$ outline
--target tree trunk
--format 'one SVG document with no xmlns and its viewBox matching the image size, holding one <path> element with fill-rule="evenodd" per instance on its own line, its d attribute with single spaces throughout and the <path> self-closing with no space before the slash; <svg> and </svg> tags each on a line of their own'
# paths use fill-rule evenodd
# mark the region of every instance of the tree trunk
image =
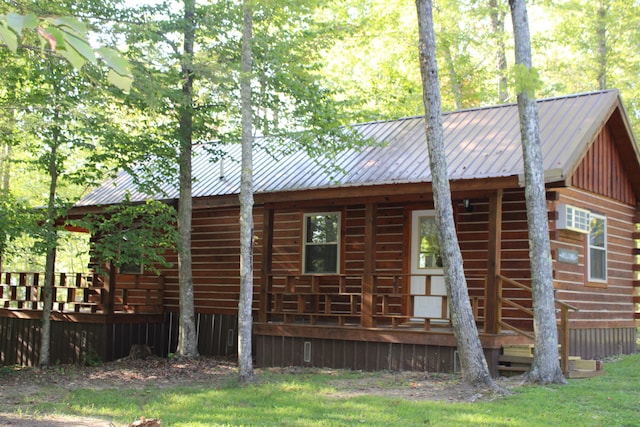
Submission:
<svg viewBox="0 0 640 427">
<path fill-rule="evenodd" d="M 179 242 L 178 257 L 180 308 L 178 342 L 176 353 L 178 357 L 192 358 L 198 356 L 197 339 L 195 319 L 191 243 L 192 213 L 192 143 L 193 125 L 192 92 L 194 78 L 192 69 L 193 51 L 195 32 L 195 0 L 184 0 L 184 54 L 182 60 L 183 85 L 182 90 L 182 104 L 180 108 L 179 126 L 180 144 L 179 164 L 180 176 L 179 180 L 180 192 L 178 207 L 178 221 Z"/>
<path fill-rule="evenodd" d="M 450 86 L 454 101 L 455 110 L 459 110 L 463 108 L 462 97 L 460 86 L 458 83 L 458 77 L 456 72 L 454 60 L 451 51 L 450 43 L 446 42 L 443 47 L 446 64 L 450 82 Z"/>
<path fill-rule="evenodd" d="M 252 130 L 252 101 L 251 86 L 252 64 L 252 7 L 249 0 L 245 0 L 243 4 L 243 28 L 241 84 L 242 122 L 242 153 L 240 199 L 240 220 L 241 234 L 240 248 L 241 252 L 240 268 L 239 329 L 238 355 L 240 380 L 245 383 L 253 380 L 252 349 L 251 341 L 252 337 L 253 268 L 253 176 L 252 145 L 253 141 Z"/>
<path fill-rule="evenodd" d="M 3 148 L 2 158 L 0 160 L 0 165 L 1 181 L 0 190 L 5 194 L 9 194 L 10 186 L 10 169 L 11 155 L 12 147 L 8 142 Z"/>
<path fill-rule="evenodd" d="M 43 296 L 43 307 L 41 329 L 39 361 L 38 364 L 41 368 L 49 367 L 50 363 L 51 318 L 53 302 L 53 292 L 55 277 L 55 262 L 57 241 L 56 220 L 56 202 L 57 182 L 59 173 L 57 167 L 57 148 L 60 142 L 60 131 L 57 125 L 54 129 L 48 168 L 50 181 L 48 204 L 47 205 L 47 215 L 44 227 L 46 251 L 45 270 L 44 284 L 42 288 Z M 57 113 L 54 117 L 54 121 L 58 120 Z"/>
<path fill-rule="evenodd" d="M 484 354 L 473 315 L 464 274 L 463 263 L 455 228 L 444 146 L 443 128 L 436 58 L 436 48 L 432 14 L 432 0 L 416 0 L 419 25 L 419 38 L 420 62 L 423 85 L 423 94 L 426 116 L 426 132 L 432 179 L 433 193 L 445 280 L 452 322 L 457 343 L 463 378 L 467 383 L 476 386 L 498 389 L 491 377 Z"/>
<path fill-rule="evenodd" d="M 520 119 L 525 181 L 525 193 L 527 213 L 532 287 L 533 291 L 534 331 L 535 338 L 534 359 L 531 370 L 528 374 L 528 381 L 540 383 L 565 383 L 559 364 L 558 341 L 552 277 L 552 271 L 543 160 L 540 141 L 538 111 L 532 88 L 523 88 L 517 95 L 518 106 Z M 530 72 L 532 67 L 529 28 L 525 0 L 510 0 L 510 4 L 514 31 L 516 63 L 524 66 Z"/>
<path fill-rule="evenodd" d="M 599 89 L 603 90 L 607 89 L 607 19 L 609 4 L 608 6 L 609 0 L 599 0 L 599 4 L 597 12 L 596 28 L 597 46 L 597 77 Z"/>
<path fill-rule="evenodd" d="M 498 4 L 498 0 L 489 0 L 489 9 L 492 31 L 496 44 L 495 51 L 496 67 L 498 74 L 498 103 L 507 103 L 508 97 L 507 64 L 505 44 L 504 41 L 504 24 L 505 14 L 501 7 L 502 3 Z"/>
</svg>

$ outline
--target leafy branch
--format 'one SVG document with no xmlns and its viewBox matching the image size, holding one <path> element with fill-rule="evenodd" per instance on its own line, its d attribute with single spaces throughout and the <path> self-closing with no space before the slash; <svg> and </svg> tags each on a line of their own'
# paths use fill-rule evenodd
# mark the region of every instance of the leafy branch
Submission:
<svg viewBox="0 0 640 427">
<path fill-rule="evenodd" d="M 25 31 L 34 31 L 39 37 L 41 43 L 40 48 L 43 52 L 46 46 L 61 57 L 68 61 L 74 68 L 81 69 L 87 62 L 94 65 L 98 63 L 98 58 L 109 67 L 107 78 L 110 83 L 125 91 L 129 90 L 133 81 L 133 76 L 130 70 L 128 61 L 122 57 L 117 50 L 106 47 L 102 47 L 95 49 L 88 42 L 86 25 L 73 17 L 38 17 L 32 14 L 22 15 L 15 13 L 0 15 L 0 39 L 12 52 L 16 52 Z"/>
</svg>

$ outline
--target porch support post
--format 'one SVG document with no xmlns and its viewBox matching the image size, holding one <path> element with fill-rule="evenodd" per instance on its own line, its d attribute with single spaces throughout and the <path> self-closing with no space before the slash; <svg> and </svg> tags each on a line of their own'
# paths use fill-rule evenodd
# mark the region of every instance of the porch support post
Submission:
<svg viewBox="0 0 640 427">
<path fill-rule="evenodd" d="M 361 327 L 373 327 L 373 299 L 374 285 L 373 287 L 376 254 L 375 223 L 375 213 L 377 205 L 372 203 L 367 203 L 365 207 L 364 253 L 364 266 L 362 288 L 362 298 Z"/>
<path fill-rule="evenodd" d="M 115 299 L 116 277 L 116 268 L 112 261 L 109 264 L 108 278 L 107 287 L 107 293 L 105 296 L 103 301 L 105 305 L 105 315 L 109 316 L 113 315 L 114 311 Z"/>
<path fill-rule="evenodd" d="M 485 333 L 491 334 L 495 334 L 499 332 L 499 323 L 501 306 L 500 299 L 499 285 L 497 276 L 501 270 L 501 242 L 502 220 L 502 208 L 503 190 L 500 189 L 494 194 L 490 196 L 489 201 L 488 243 L 488 255 L 487 278 L 485 293 L 484 327 Z"/>
<path fill-rule="evenodd" d="M 259 304 L 258 321 L 265 324 L 268 320 L 268 311 L 270 304 L 270 276 L 272 272 L 273 238 L 273 232 L 274 210 L 265 206 L 263 214 L 263 227 L 262 250 L 261 275 L 259 294 Z"/>
</svg>

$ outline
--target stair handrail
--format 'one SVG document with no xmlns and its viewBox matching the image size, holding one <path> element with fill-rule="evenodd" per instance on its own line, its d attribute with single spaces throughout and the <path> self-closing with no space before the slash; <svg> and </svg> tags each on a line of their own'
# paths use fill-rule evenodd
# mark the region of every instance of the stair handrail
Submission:
<svg viewBox="0 0 640 427">
<path fill-rule="evenodd" d="M 569 311 L 580 311 L 578 308 L 555 297 L 555 290 L 554 293 L 554 302 L 560 309 L 560 356 L 561 368 L 564 374 L 568 374 L 569 366 Z M 509 278 L 499 273 L 497 275 L 499 290 L 499 297 L 500 302 L 511 306 L 532 316 L 534 315 L 533 310 L 523 306 L 502 296 L 502 281 L 527 291 L 532 295 L 532 288 L 515 280 Z M 530 339 L 534 341 L 534 335 L 528 332 L 507 323 L 502 320 L 501 314 L 499 314 L 498 319 L 499 326 L 504 327 Z"/>
</svg>

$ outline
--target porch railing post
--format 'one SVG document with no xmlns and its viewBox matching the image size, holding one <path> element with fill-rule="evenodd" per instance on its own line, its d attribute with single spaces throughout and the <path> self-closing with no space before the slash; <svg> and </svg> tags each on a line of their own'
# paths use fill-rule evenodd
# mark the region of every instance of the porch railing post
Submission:
<svg viewBox="0 0 640 427">
<path fill-rule="evenodd" d="M 498 278 L 501 268 L 501 254 L 502 204 L 503 190 L 498 190 L 495 194 L 491 195 L 489 201 L 489 216 L 488 233 L 489 237 L 488 246 L 488 267 L 487 280 L 485 289 L 484 326 L 485 333 L 491 334 L 495 334 L 499 333 L 500 327 L 499 325 L 501 313 L 501 292 L 500 279 Z"/>
<path fill-rule="evenodd" d="M 372 203 L 367 203 L 365 207 L 365 223 L 364 246 L 365 250 L 364 263 L 364 271 L 362 283 L 362 296 L 361 327 L 373 327 L 373 272 L 375 268 L 376 251 L 375 232 L 375 218 L 376 204 Z"/>
<path fill-rule="evenodd" d="M 561 367 L 562 371 L 565 375 L 569 373 L 569 308 L 563 305 L 561 306 L 560 321 L 560 341 L 561 349 L 560 347 L 561 357 Z"/>
<path fill-rule="evenodd" d="M 271 304 L 272 257 L 273 253 L 272 243 L 273 241 L 273 230 L 274 210 L 265 206 L 263 214 L 263 227 L 262 250 L 261 275 L 259 295 L 258 312 L 258 321 L 265 324 L 268 320 L 268 314 Z"/>
</svg>

